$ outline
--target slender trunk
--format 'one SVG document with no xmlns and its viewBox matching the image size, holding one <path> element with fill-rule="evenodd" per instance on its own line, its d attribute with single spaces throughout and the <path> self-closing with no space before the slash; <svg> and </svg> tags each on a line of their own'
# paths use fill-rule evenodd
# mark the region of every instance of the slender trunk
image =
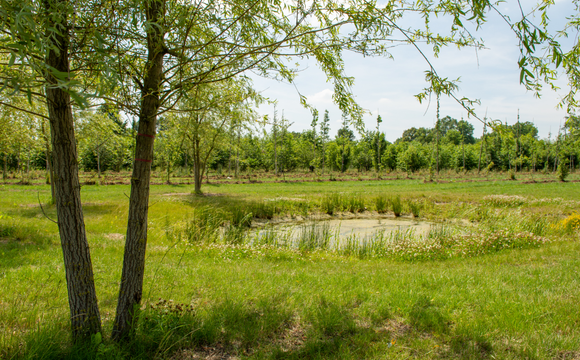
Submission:
<svg viewBox="0 0 580 360">
<path fill-rule="evenodd" d="M 324 174 L 325 166 L 325 151 L 326 145 L 323 141 L 322 151 L 322 174 Z M 326 140 L 322 140 L 324 141 Z"/>
<path fill-rule="evenodd" d="M 145 74 L 141 99 L 138 129 L 138 133 L 136 137 L 135 158 L 131 180 L 131 189 L 127 231 L 120 288 L 115 320 L 112 333 L 112 337 L 117 340 L 123 339 L 133 334 L 138 318 L 138 310 L 142 296 L 146 246 L 147 242 L 147 225 L 152 158 L 158 110 L 160 106 L 159 94 L 163 71 L 163 59 L 165 52 L 163 41 L 164 34 L 159 22 L 164 16 L 164 1 L 146 1 L 144 6 L 148 24 L 147 31 L 147 43 L 148 57 L 144 69 Z"/>
<path fill-rule="evenodd" d="M 379 174 L 381 166 L 381 161 L 380 154 L 381 156 L 380 138 L 380 134 L 378 124 L 377 127 L 377 168 L 376 166 L 377 171 L 377 175 Z"/>
<path fill-rule="evenodd" d="M 194 192 L 197 194 L 201 194 L 202 173 L 201 170 L 201 158 L 199 150 L 199 140 L 196 134 L 196 138 L 194 142 Z"/>
<path fill-rule="evenodd" d="M 343 141 L 342 147 L 342 152 L 341 167 L 341 171 L 344 172 L 345 172 L 344 160 L 345 152 L 345 144 Z M 343 139 L 344 142 L 345 140 Z"/>
<path fill-rule="evenodd" d="M 7 168 L 7 154 L 5 151 L 3 159 L 3 180 L 6 181 L 8 177 Z"/>
<path fill-rule="evenodd" d="M 20 157 L 20 149 L 18 149 L 17 156 L 16 161 L 17 159 L 17 163 L 15 175 L 16 175 L 19 171 L 22 179 L 22 173 Z"/>
<path fill-rule="evenodd" d="M 463 161 L 463 171 L 466 172 L 466 167 L 465 152 L 464 141 L 462 137 L 462 145 Z"/>
<path fill-rule="evenodd" d="M 482 136 L 481 140 L 479 157 L 478 164 L 478 174 L 480 173 L 481 169 L 481 162 L 483 147 L 485 141 L 486 129 L 486 123 L 484 123 L 484 127 Z M 486 120 L 485 117 L 484 120 Z"/>
<path fill-rule="evenodd" d="M 97 148 L 97 163 L 98 179 L 100 183 L 101 176 L 100 161 L 100 150 L 101 149 Z"/>
<path fill-rule="evenodd" d="M 277 136 L 276 123 L 274 123 L 274 161 L 275 175 L 277 178 L 278 174 L 278 170 L 277 145 Z"/>
<path fill-rule="evenodd" d="M 239 156 L 240 140 L 240 136 L 241 136 L 239 127 L 238 126 L 237 143 L 236 151 L 235 170 L 235 178 L 238 179 L 239 173 Z"/>
<path fill-rule="evenodd" d="M 94 283 L 94 279 L 89 247 L 86 236 L 80 193 L 76 144 L 70 94 L 55 85 L 58 81 L 48 72 L 46 76 L 48 84 L 46 91 L 47 105 L 51 128 L 54 161 L 53 165 L 55 176 L 54 182 L 58 225 L 65 266 L 73 341 L 79 341 L 101 331 L 101 323 Z M 48 16 L 48 29 L 59 28 L 59 32 L 48 31 L 55 47 L 48 47 L 47 65 L 62 73 L 69 73 L 69 60 L 68 56 L 69 36 L 66 24 L 66 10 L 61 9 L 67 5 L 65 0 L 44 0 L 45 10 L 52 16 Z"/>
<path fill-rule="evenodd" d="M 439 175 L 439 169 L 440 171 L 439 164 L 439 152 L 440 132 L 440 105 L 439 94 L 437 94 L 437 108 L 436 117 L 437 115 L 436 122 L 436 167 L 437 175 Z"/>
<path fill-rule="evenodd" d="M 171 166 L 170 161 L 170 157 L 168 154 L 167 158 L 166 171 L 166 183 L 169 184 L 171 183 L 170 180 Z"/>
<path fill-rule="evenodd" d="M 49 156 L 48 145 L 47 148 L 45 150 L 45 161 L 46 179 L 46 184 L 50 184 L 52 183 L 50 175 Z M 51 187 L 52 189 L 52 186 Z"/>
</svg>

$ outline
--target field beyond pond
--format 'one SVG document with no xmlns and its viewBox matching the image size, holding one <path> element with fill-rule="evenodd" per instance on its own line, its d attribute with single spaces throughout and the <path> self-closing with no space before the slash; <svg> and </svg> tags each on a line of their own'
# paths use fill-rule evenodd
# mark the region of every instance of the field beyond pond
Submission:
<svg viewBox="0 0 580 360">
<path fill-rule="evenodd" d="M 202 187 L 205 196 L 192 196 L 193 186 L 176 180 L 175 184 L 151 186 L 147 258 L 141 314 L 135 338 L 120 345 L 109 340 L 119 286 L 130 189 L 128 185 L 84 185 L 81 190 L 87 234 L 89 239 L 104 333 L 81 347 L 70 346 L 67 295 L 63 264 L 54 206 L 50 204 L 50 186 L 31 181 L 33 185 L 0 184 L 0 359 L 126 359 L 443 359 L 580 359 L 580 185 L 578 174 L 572 174 L 567 182 L 558 182 L 553 174 L 517 174 L 516 180 L 507 180 L 507 174 L 469 175 L 448 173 L 429 182 L 428 174 L 392 174 L 379 180 L 369 175 L 358 179 L 354 173 L 339 182 L 306 174 L 294 178 L 270 177 L 262 181 L 213 179 Z M 406 230 L 357 235 L 339 239 L 327 220 L 375 219 L 430 223 L 430 230 L 420 233 Z M 292 226 L 292 236 L 275 231 L 271 224 Z"/>
</svg>

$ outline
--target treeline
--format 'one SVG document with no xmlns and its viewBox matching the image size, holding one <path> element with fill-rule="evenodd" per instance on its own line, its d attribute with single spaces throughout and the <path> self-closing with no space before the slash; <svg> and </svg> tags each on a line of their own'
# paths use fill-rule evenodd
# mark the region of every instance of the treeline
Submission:
<svg viewBox="0 0 580 360">
<path fill-rule="evenodd" d="M 375 130 L 363 131 L 357 135 L 345 120 L 334 139 L 329 136 L 329 117 L 327 111 L 319 125 L 317 117 L 313 119 L 312 128 L 299 132 L 289 131 L 289 121 L 274 114 L 273 121 L 263 121 L 251 127 L 248 122 L 230 121 L 219 129 L 220 140 L 207 145 L 196 153 L 195 141 L 191 141 L 186 129 L 168 125 L 171 119 L 167 117 L 159 120 L 153 166 L 167 173 L 168 178 L 176 168 L 192 169 L 199 157 L 201 178 L 207 169 L 236 176 L 239 172 L 268 171 L 278 173 L 294 171 L 341 172 L 351 169 L 362 171 L 386 171 L 399 170 L 411 173 L 425 169 L 435 172 L 442 170 L 468 171 L 472 170 L 507 171 L 556 171 L 560 163 L 572 170 L 578 167 L 580 152 L 580 117 L 570 116 L 556 135 L 540 140 L 534 123 L 523 121 L 512 125 L 497 124 L 492 128 L 486 126 L 483 135 L 475 138 L 473 125 L 466 121 L 444 116 L 434 128 L 409 128 L 393 144 L 385 140 L 385 133 Z M 118 111 L 102 105 L 97 111 L 79 114 L 77 147 L 80 167 L 87 171 L 117 171 L 129 169 L 132 165 L 135 131 L 134 125 L 121 120 Z M 23 137 L 1 152 L 5 177 L 7 171 L 18 171 L 24 174 L 31 169 L 45 169 L 50 167 L 47 158 L 46 130 L 39 126 Z"/>
</svg>

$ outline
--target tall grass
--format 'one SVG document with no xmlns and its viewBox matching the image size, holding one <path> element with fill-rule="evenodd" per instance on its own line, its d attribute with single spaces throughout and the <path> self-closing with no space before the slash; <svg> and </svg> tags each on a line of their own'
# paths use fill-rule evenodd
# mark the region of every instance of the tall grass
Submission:
<svg viewBox="0 0 580 360">
<path fill-rule="evenodd" d="M 342 199 L 339 193 L 333 193 L 331 194 L 327 194 L 322 197 L 320 204 L 321 209 L 328 215 L 332 215 L 336 212 L 341 211 L 342 207 Z"/>
<path fill-rule="evenodd" d="M 306 224 L 301 226 L 298 230 L 298 236 L 295 242 L 295 247 L 300 250 L 303 251 L 328 250 L 331 243 L 331 240 L 336 239 L 336 235 L 333 235 L 332 230 L 327 222 L 324 222 L 320 225 L 315 222 L 311 224 Z"/>
<path fill-rule="evenodd" d="M 379 214 L 383 214 L 387 212 L 389 207 L 389 199 L 386 195 L 382 194 L 377 196 L 373 199 L 374 201 L 375 209 Z"/>
<path fill-rule="evenodd" d="M 366 210 L 365 203 L 365 201 L 362 195 L 358 194 L 352 194 L 347 197 L 344 200 L 347 209 L 352 213 L 357 213 L 362 212 Z"/>
<path fill-rule="evenodd" d="M 419 217 L 420 214 L 424 207 L 424 203 L 418 200 L 408 200 L 407 203 L 408 207 L 412 214 L 415 218 Z"/>
<path fill-rule="evenodd" d="M 403 205 L 401 199 L 399 195 L 397 195 L 390 198 L 390 202 L 391 208 L 395 216 L 395 217 L 399 217 L 401 214 L 403 209 Z"/>
<path fill-rule="evenodd" d="M 201 243 L 213 243 L 219 241 L 220 229 L 224 222 L 223 215 L 219 213 L 215 210 L 206 206 L 194 210 L 190 218 L 187 220 L 184 231 L 185 237 L 190 244 Z"/>
</svg>

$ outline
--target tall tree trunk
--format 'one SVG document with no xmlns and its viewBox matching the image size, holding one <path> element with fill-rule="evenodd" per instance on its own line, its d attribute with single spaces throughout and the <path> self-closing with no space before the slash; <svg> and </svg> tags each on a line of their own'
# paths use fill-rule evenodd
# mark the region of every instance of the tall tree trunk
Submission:
<svg viewBox="0 0 580 360">
<path fill-rule="evenodd" d="M 440 105 L 439 94 L 437 94 L 437 110 L 436 117 L 437 115 L 436 122 L 436 167 L 437 175 L 439 175 L 440 168 L 439 165 L 439 152 L 440 132 Z"/>
<path fill-rule="evenodd" d="M 67 92 L 57 86 L 57 81 L 49 71 L 46 75 L 48 84 L 46 91 L 47 105 L 51 128 L 55 177 L 54 182 L 59 231 L 64 260 L 71 320 L 73 341 L 79 341 L 101 331 L 101 323 L 94 283 L 93 271 L 85 229 L 80 194 L 78 171 L 77 153 L 70 96 Z M 62 73 L 69 73 L 69 60 L 68 56 L 69 38 L 66 14 L 67 0 L 44 0 L 44 6 L 49 15 L 47 29 L 58 29 L 58 31 L 48 30 L 53 42 L 54 47 L 49 47 L 47 58 L 47 65 Z"/>
<path fill-rule="evenodd" d="M 147 42 L 148 58 L 146 62 L 139 117 L 138 132 L 136 139 L 135 157 L 131 182 L 131 189 L 127 230 L 120 290 L 112 336 L 116 340 L 121 340 L 132 334 L 138 319 L 137 311 L 142 297 L 142 293 L 147 239 L 147 223 L 152 159 L 157 116 L 160 105 L 159 93 L 163 72 L 163 59 L 165 52 L 163 40 L 164 34 L 159 23 L 165 12 L 165 2 L 157 0 L 145 1 L 145 12 L 148 24 L 147 31 Z"/>
<path fill-rule="evenodd" d="M 194 142 L 194 192 L 197 194 L 201 194 L 201 190 L 202 178 L 203 175 L 201 169 L 201 159 L 199 145 L 199 140 L 197 137 L 197 133 Z"/>
<path fill-rule="evenodd" d="M 481 160 L 482 156 L 483 146 L 485 140 L 486 130 L 486 123 L 484 123 L 484 127 L 483 132 L 481 139 L 480 150 L 478 164 L 478 174 L 480 173 L 481 167 Z M 486 120 L 485 117 L 484 120 Z"/>
<path fill-rule="evenodd" d="M 167 158 L 166 171 L 166 182 L 167 184 L 171 184 L 170 180 L 171 168 L 170 157 L 168 154 Z"/>
<path fill-rule="evenodd" d="M 464 141 L 462 137 L 462 146 L 463 162 L 463 171 L 466 172 L 466 165 L 465 152 Z"/>
<path fill-rule="evenodd" d="M 19 147 L 17 154 L 17 159 L 16 157 L 17 163 L 15 175 L 16 178 L 17 173 L 20 172 L 21 178 L 22 180 L 23 176 L 21 166 L 20 152 L 20 148 Z"/>
<path fill-rule="evenodd" d="M 8 176 L 7 167 L 7 154 L 5 151 L 3 159 L 3 179 L 4 181 L 7 180 Z"/>
<path fill-rule="evenodd" d="M 100 183 L 101 176 L 100 159 L 100 150 L 101 149 L 97 148 L 97 163 L 98 179 Z"/>
</svg>

